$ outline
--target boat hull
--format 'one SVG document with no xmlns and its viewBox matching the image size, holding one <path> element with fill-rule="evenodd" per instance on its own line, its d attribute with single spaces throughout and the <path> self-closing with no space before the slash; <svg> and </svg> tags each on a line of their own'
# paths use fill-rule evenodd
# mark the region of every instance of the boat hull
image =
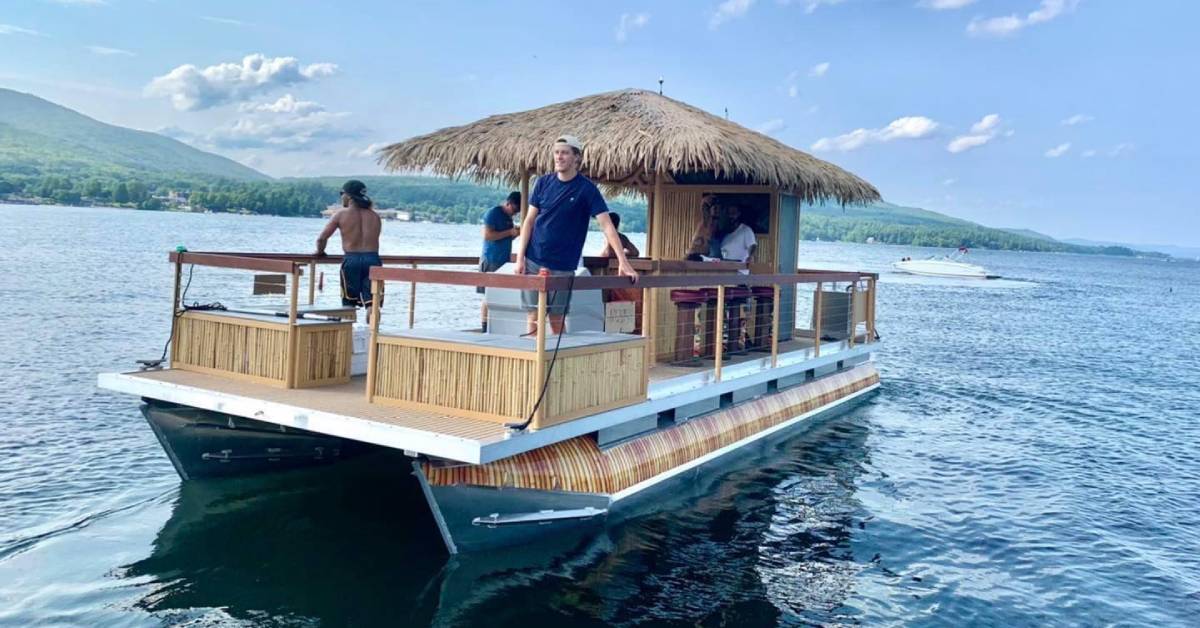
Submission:
<svg viewBox="0 0 1200 628">
<path fill-rule="evenodd" d="M 921 260 L 893 262 L 892 267 L 897 271 L 915 275 L 945 278 L 985 279 L 990 276 L 987 270 L 979 266 L 956 262 Z"/>
<path fill-rule="evenodd" d="M 454 553 L 506 548 L 550 535 L 584 534 L 613 520 L 660 505 L 665 500 L 701 492 L 716 472 L 732 468 L 734 458 L 757 458 L 764 445 L 793 436 L 803 426 L 845 410 L 878 388 L 878 373 L 869 362 L 799 386 L 600 449 L 589 435 L 484 465 L 441 464 L 431 460 L 413 465 L 449 552 Z"/>
<path fill-rule="evenodd" d="M 155 400 L 145 399 L 141 407 L 142 412 L 180 476 L 185 480 L 246 475 L 333 463 L 373 448 L 374 446 L 344 439 L 197 408 Z"/>
</svg>

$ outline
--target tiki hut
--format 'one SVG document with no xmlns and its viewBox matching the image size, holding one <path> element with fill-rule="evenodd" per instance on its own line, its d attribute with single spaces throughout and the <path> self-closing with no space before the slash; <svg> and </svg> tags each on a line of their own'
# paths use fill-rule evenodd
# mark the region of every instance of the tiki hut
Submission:
<svg viewBox="0 0 1200 628">
<path fill-rule="evenodd" d="M 563 133 L 578 136 L 585 146 L 582 172 L 610 192 L 628 192 L 645 196 L 648 201 L 646 254 L 654 261 L 681 261 L 696 250 L 692 242 L 702 215 L 702 198 L 709 193 L 722 197 L 721 206 L 736 206 L 755 232 L 758 244 L 750 265 L 755 272 L 795 272 L 797 262 L 801 203 L 833 201 L 843 204 L 863 204 L 880 199 L 877 189 L 856 175 L 764 135 L 690 105 L 650 91 L 627 89 L 580 98 L 527 111 L 491 116 L 469 124 L 443 129 L 384 147 L 378 160 L 387 170 L 432 172 L 446 176 L 503 182 L 521 187 L 523 198 L 527 198 L 530 176 L 553 171 L 552 142 Z"/>
</svg>

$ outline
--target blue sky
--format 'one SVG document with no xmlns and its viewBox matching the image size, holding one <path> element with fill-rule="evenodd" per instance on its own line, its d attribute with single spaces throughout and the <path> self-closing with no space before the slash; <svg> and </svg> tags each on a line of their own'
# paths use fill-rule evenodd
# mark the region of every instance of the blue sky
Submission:
<svg viewBox="0 0 1200 628">
<path fill-rule="evenodd" d="M 714 112 L 836 163 L 872 181 L 891 202 L 920 206 L 991 225 L 1027 227 L 1057 236 L 1200 246 L 1197 101 L 1200 3 L 1166 0 L 756 0 L 575 3 L 409 2 L 187 2 L 135 0 L 29 0 L 0 6 L 0 86 L 33 93 L 110 123 L 166 133 L 279 176 L 378 172 L 368 148 L 446 126 L 622 87 L 654 88 L 663 76 L 666 94 Z"/>
</svg>

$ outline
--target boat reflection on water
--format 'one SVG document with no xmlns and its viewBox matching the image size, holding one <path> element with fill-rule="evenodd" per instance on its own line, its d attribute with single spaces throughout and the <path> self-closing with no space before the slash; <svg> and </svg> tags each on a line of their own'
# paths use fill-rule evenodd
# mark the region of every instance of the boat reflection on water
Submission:
<svg viewBox="0 0 1200 628">
<path fill-rule="evenodd" d="M 331 467 L 248 478 L 183 482 L 172 515 L 155 539 L 151 555 L 125 567 L 124 575 L 151 588 L 136 606 L 168 621 L 215 618 L 257 625 L 277 623 L 451 625 L 484 621 L 496 626 L 533 620 L 599 622 L 708 619 L 756 624 L 802 615 L 807 606 L 826 613 L 850 596 L 856 568 L 849 544 L 860 509 L 852 491 L 865 461 L 866 423 L 846 416 L 826 419 L 788 440 L 767 442 L 722 474 L 698 476 L 625 520 L 609 520 L 607 535 L 583 532 L 506 550 L 448 558 L 405 457 L 388 452 L 374 453 Z M 753 461 L 772 460 L 768 466 L 751 466 Z"/>
</svg>

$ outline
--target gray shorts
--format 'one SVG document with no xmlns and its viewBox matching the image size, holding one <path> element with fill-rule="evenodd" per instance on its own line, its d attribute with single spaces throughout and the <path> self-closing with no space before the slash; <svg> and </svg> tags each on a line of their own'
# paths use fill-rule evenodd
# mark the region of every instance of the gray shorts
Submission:
<svg viewBox="0 0 1200 628">
<path fill-rule="evenodd" d="M 498 264 L 495 264 L 489 261 L 485 258 L 481 258 L 479 265 L 479 272 L 486 273 L 494 272 L 508 262 L 502 262 Z M 479 294 L 485 294 L 485 286 L 477 286 L 475 291 Z"/>
<path fill-rule="evenodd" d="M 568 311 L 571 292 L 566 290 L 547 291 L 547 313 L 555 315 L 566 315 Z M 539 292 L 534 290 L 522 290 L 521 295 L 522 304 L 525 310 L 536 312 L 538 308 Z M 525 263 L 525 275 L 537 275 L 542 266 L 533 261 L 526 258 Z M 551 269 L 547 269 L 550 275 L 559 276 L 573 276 L 575 271 L 563 271 Z"/>
</svg>

